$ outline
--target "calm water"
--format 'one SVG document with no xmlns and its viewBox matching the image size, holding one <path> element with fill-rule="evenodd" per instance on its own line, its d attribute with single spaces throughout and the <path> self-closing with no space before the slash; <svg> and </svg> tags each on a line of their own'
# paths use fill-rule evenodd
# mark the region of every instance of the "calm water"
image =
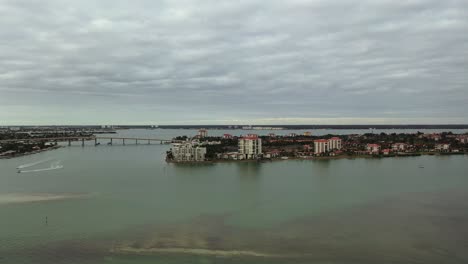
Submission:
<svg viewBox="0 0 468 264">
<path fill-rule="evenodd" d="M 169 145 L 147 145 L 107 146 L 104 141 L 102 146 L 74 146 L 26 157 L 0 161 L 0 263 L 254 263 L 468 263 L 468 156 L 430 156 L 402 158 L 304 161 L 284 161 L 264 163 L 225 163 L 201 165 L 168 165 L 163 160 Z M 49 158 L 62 161 L 63 169 L 16 174 L 16 167 Z M 195 130 L 128 130 L 118 132 L 122 135 L 168 138 L 177 135 L 195 135 Z M 51 167 L 52 160 L 24 169 L 29 171 Z M 336 133 L 335 130 L 312 131 L 316 134 Z M 227 131 L 210 131 L 211 134 L 223 134 Z M 249 133 L 237 130 L 231 134 Z M 339 132 L 358 133 L 354 130 Z M 279 134 L 290 132 L 274 131 Z"/>
</svg>

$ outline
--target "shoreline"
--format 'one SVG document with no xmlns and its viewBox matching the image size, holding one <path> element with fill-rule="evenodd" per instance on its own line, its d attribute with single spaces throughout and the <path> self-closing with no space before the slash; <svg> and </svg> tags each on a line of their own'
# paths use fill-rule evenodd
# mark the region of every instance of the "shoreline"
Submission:
<svg viewBox="0 0 468 264">
<path fill-rule="evenodd" d="M 165 161 L 169 164 L 182 165 L 207 164 L 222 163 L 251 162 L 262 163 L 295 160 L 305 160 L 309 161 L 318 160 L 325 160 L 348 159 L 370 159 L 393 158 L 405 158 L 409 157 L 432 156 L 448 156 L 467 155 L 468 153 L 462 152 L 456 152 L 454 153 L 414 153 L 407 155 L 383 155 L 379 156 L 365 155 L 355 155 L 357 156 L 350 155 L 328 156 L 306 157 L 287 157 L 287 159 L 280 158 L 274 158 L 258 160 L 249 159 L 235 160 L 226 159 L 218 160 L 196 161 L 181 162 L 173 161 Z"/>
<path fill-rule="evenodd" d="M 33 151 L 31 152 L 19 153 L 13 156 L 0 156 L 0 160 L 3 159 L 12 159 L 27 156 L 36 154 L 48 151 L 55 150 L 63 147 L 61 146 L 52 146 L 54 147 L 50 147 L 50 148 Z"/>
</svg>

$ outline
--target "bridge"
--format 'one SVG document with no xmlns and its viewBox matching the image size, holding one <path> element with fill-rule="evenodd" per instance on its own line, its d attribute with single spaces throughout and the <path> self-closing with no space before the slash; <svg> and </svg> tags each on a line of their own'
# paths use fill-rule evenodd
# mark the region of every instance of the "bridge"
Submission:
<svg viewBox="0 0 468 264">
<path fill-rule="evenodd" d="M 151 138 L 145 138 L 123 137 L 114 137 L 108 136 L 104 137 L 88 136 L 76 136 L 72 137 L 59 137 L 37 138 L 11 139 L 0 140 L 0 144 L 3 143 L 26 142 L 67 142 L 70 147 L 73 141 L 81 141 L 81 145 L 84 146 L 86 141 L 94 141 L 94 145 L 100 145 L 100 140 L 108 140 L 108 145 L 112 145 L 116 141 L 122 142 L 122 145 L 126 145 L 126 143 L 133 143 L 137 145 L 141 143 L 151 144 L 152 143 L 167 144 L 171 143 L 180 142 L 179 140 L 174 140 Z"/>
</svg>

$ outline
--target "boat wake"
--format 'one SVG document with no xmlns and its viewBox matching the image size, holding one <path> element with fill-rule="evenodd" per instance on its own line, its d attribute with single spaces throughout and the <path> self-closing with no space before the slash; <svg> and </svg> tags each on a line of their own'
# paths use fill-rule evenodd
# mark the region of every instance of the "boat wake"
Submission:
<svg viewBox="0 0 468 264">
<path fill-rule="evenodd" d="M 51 166 L 47 168 L 36 169 L 32 170 L 18 170 L 18 173 L 31 173 L 36 172 L 49 171 L 53 170 L 62 169 L 63 167 L 64 166 L 60 164 L 61 162 L 62 161 L 58 161 L 51 163 Z M 29 167 L 33 166 L 31 165 L 32 166 L 27 166 Z"/>
<path fill-rule="evenodd" d="M 22 169 L 30 167 L 41 164 L 46 162 L 54 160 L 52 158 L 48 158 L 48 159 L 38 161 L 31 163 L 21 165 L 16 168 L 18 169 Z"/>
</svg>

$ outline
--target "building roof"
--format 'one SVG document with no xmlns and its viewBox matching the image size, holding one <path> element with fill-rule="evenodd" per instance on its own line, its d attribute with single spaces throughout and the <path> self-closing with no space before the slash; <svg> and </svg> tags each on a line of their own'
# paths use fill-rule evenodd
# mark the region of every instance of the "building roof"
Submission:
<svg viewBox="0 0 468 264">
<path fill-rule="evenodd" d="M 341 138 L 337 137 L 334 137 L 330 138 L 330 140 L 341 140 Z"/>
<path fill-rule="evenodd" d="M 378 144 L 367 144 L 367 146 L 372 147 L 380 147 L 380 145 Z"/>
<path fill-rule="evenodd" d="M 242 137 L 241 139 L 254 140 L 258 139 L 258 135 L 256 134 L 249 134 L 247 135 Z"/>
<path fill-rule="evenodd" d="M 314 140 L 314 142 L 325 143 L 329 141 L 325 139 L 316 139 L 318 140 Z"/>
</svg>

